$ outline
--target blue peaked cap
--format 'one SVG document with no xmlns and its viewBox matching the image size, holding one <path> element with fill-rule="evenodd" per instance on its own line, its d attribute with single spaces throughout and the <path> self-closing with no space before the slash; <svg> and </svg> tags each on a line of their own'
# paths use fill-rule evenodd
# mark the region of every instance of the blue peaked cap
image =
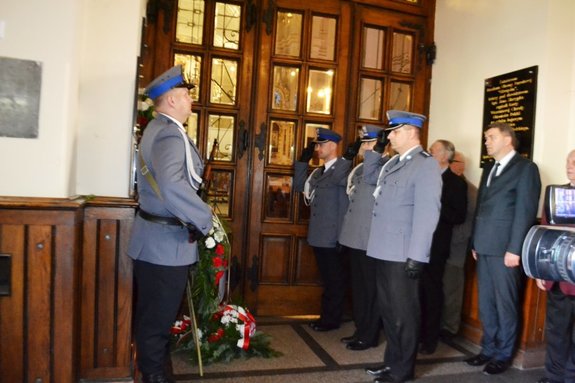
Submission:
<svg viewBox="0 0 575 383">
<path fill-rule="evenodd" d="M 384 129 L 382 127 L 374 125 L 363 125 L 361 129 L 361 137 L 360 137 L 362 141 L 369 141 L 376 140 L 379 132 Z"/>
<path fill-rule="evenodd" d="M 390 130 L 398 128 L 404 125 L 411 125 L 421 129 L 426 118 L 424 115 L 419 114 L 410 112 L 395 110 L 387 110 L 387 115 L 389 126 L 386 130 Z"/>
<path fill-rule="evenodd" d="M 323 128 L 318 128 L 317 127 L 316 132 L 317 138 L 313 141 L 316 143 L 323 143 L 328 141 L 332 141 L 336 143 L 337 143 L 341 140 L 341 136 L 337 133 L 329 129 Z"/>
<path fill-rule="evenodd" d="M 170 90 L 177 87 L 185 87 L 189 89 L 195 88 L 193 84 L 189 84 L 184 77 L 183 72 L 181 66 L 174 66 L 168 70 L 163 73 L 152 81 L 146 88 L 145 92 L 153 101 L 157 98 Z"/>
</svg>

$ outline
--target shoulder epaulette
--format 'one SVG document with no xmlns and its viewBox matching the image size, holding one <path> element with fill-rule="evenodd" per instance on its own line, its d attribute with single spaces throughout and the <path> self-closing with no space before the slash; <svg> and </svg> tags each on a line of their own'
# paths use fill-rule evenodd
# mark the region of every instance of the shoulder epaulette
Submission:
<svg viewBox="0 0 575 383">
<path fill-rule="evenodd" d="M 427 157 L 431 157 L 431 154 L 425 150 L 423 150 L 419 153 L 423 156 L 427 158 Z"/>
</svg>

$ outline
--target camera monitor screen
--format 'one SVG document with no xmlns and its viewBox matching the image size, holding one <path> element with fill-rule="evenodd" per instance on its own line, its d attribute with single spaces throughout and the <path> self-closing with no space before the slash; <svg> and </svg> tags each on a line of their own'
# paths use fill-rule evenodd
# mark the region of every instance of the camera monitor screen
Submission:
<svg viewBox="0 0 575 383">
<path fill-rule="evenodd" d="M 545 211 L 550 224 L 575 224 L 575 189 L 568 186 L 560 185 L 549 185 L 546 190 L 545 201 Z"/>
</svg>

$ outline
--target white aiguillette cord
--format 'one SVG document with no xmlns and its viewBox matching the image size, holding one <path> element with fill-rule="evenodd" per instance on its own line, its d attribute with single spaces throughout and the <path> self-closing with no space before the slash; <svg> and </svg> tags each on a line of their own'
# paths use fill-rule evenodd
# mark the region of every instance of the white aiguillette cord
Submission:
<svg viewBox="0 0 575 383">
<path fill-rule="evenodd" d="M 198 175 L 195 171 L 191 153 L 191 147 L 187 133 L 183 129 L 178 126 L 178 130 L 181 134 L 183 139 L 186 150 L 186 166 L 188 169 L 187 175 L 190 183 L 192 187 L 196 190 L 198 190 L 203 181 L 202 177 Z"/>
</svg>

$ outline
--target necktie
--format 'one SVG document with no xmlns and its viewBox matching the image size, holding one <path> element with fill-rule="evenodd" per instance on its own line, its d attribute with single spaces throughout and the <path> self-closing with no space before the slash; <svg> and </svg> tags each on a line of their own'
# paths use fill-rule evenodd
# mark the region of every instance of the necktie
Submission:
<svg viewBox="0 0 575 383">
<path fill-rule="evenodd" d="M 325 165 L 322 165 L 320 169 L 320 174 L 323 175 L 325 171 L 326 167 L 325 169 Z"/>
<path fill-rule="evenodd" d="M 489 187 L 491 182 L 493 178 L 497 176 L 497 172 L 500 165 L 500 163 L 499 162 L 495 162 L 495 164 L 492 169 L 490 173 L 488 178 L 487 185 Z"/>
</svg>

